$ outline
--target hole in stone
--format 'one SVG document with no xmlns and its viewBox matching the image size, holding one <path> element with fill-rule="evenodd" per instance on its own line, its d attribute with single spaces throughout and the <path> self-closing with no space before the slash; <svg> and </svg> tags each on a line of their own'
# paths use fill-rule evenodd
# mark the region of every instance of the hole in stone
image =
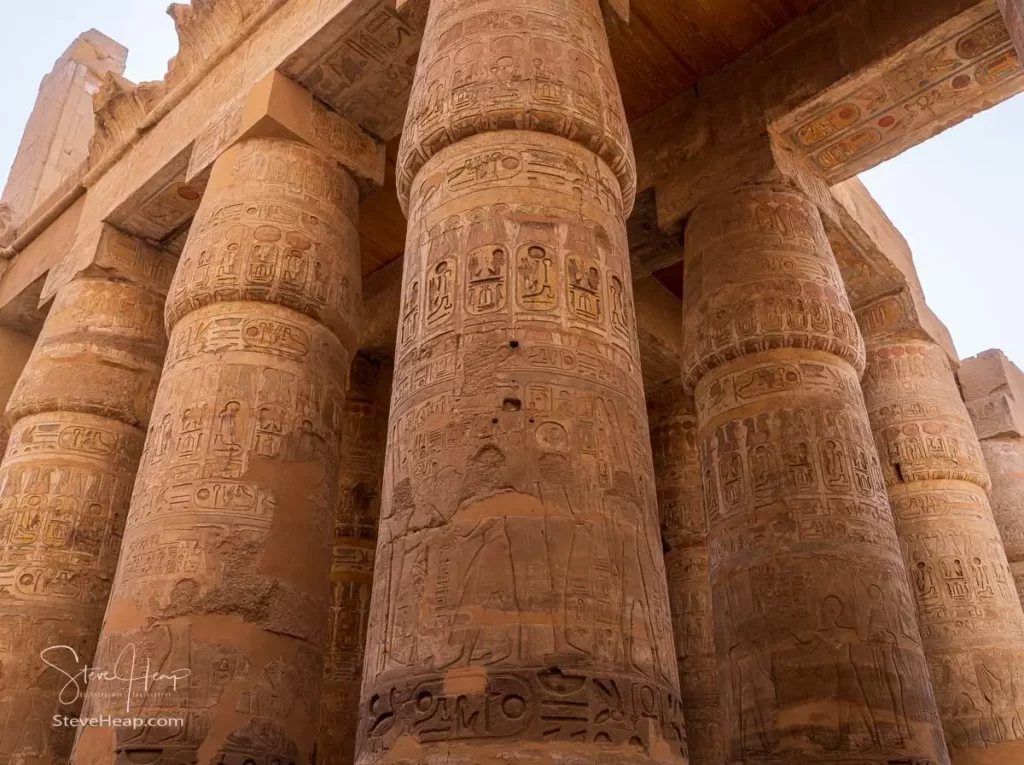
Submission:
<svg viewBox="0 0 1024 765">
<path fill-rule="evenodd" d="M 894 466 L 897 478 L 900 483 L 904 483 L 905 479 L 903 473 L 901 464 L 897 463 Z"/>
<path fill-rule="evenodd" d="M 521 400 L 517 398 L 506 398 L 503 403 L 502 410 L 508 412 L 516 412 L 521 411 L 522 405 Z"/>
<path fill-rule="evenodd" d="M 498 418 L 493 418 L 491 422 L 493 423 L 491 424 L 498 424 L 499 422 Z"/>
<path fill-rule="evenodd" d="M 513 340 L 509 342 L 509 347 L 512 349 L 517 349 L 519 346 L 519 342 L 515 340 Z"/>
<path fill-rule="evenodd" d="M 530 424 L 534 424 L 535 423 L 535 419 L 534 418 L 530 418 L 529 421 Z"/>
</svg>

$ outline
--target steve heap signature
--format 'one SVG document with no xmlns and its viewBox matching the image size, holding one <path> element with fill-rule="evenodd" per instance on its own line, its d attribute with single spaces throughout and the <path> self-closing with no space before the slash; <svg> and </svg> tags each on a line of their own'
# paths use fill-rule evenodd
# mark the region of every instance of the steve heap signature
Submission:
<svg viewBox="0 0 1024 765">
<path fill-rule="evenodd" d="M 191 675 L 191 669 L 180 669 L 169 672 L 153 671 L 149 657 L 144 659 L 144 664 L 140 665 L 135 644 L 128 644 L 119 653 L 111 671 L 80 663 L 80 657 L 72 647 L 65 645 L 52 646 L 42 650 L 40 656 L 43 662 L 67 679 L 59 694 L 59 702 L 69 705 L 79 700 L 90 683 L 94 681 L 119 681 L 127 684 L 127 695 L 126 712 L 130 712 L 132 693 L 140 689 L 147 692 L 158 683 L 171 682 L 175 691 L 180 683 Z M 70 656 L 77 671 L 71 673 L 55 662 Z"/>
</svg>

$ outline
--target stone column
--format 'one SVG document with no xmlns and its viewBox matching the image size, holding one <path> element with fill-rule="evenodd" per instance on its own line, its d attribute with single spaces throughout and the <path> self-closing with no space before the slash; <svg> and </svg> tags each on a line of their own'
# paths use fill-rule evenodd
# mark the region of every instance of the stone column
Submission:
<svg viewBox="0 0 1024 765">
<path fill-rule="evenodd" d="M 1009 33 L 1020 56 L 1024 57 L 1024 0 L 996 0 L 1006 22 Z"/>
<path fill-rule="evenodd" d="M 634 165 L 598 0 L 434 0 L 430 11 L 398 161 L 398 191 L 410 219 L 357 760 L 360 764 L 406 762 L 487 765 L 514 762 L 678 763 L 686 755 L 633 304 L 624 219 L 634 198 Z"/>
<path fill-rule="evenodd" d="M 349 765 L 353 763 L 367 623 L 369 615 L 386 441 L 392 369 L 389 363 L 358 354 L 351 365 L 344 412 L 340 456 L 339 492 L 336 508 L 330 607 L 324 667 L 323 693 L 320 710 L 320 729 L 317 746 L 317 762 L 326 765 Z"/>
<path fill-rule="evenodd" d="M 361 287 L 357 225 L 359 195 L 356 181 L 330 148 L 354 144 L 307 93 L 277 74 L 255 89 L 243 112 L 241 135 L 217 159 L 167 300 L 170 347 L 132 500 L 121 557 L 97 653 L 98 667 L 117 667 L 134 648 L 159 668 L 159 677 L 126 699 L 122 683 L 91 683 L 87 713 L 152 718 L 184 718 L 183 727 L 91 728 L 84 730 L 76 745 L 76 762 L 255 763 L 310 761 L 317 736 L 330 587 L 334 512 L 338 489 L 338 450 L 348 365 L 357 345 Z"/>
<path fill-rule="evenodd" d="M 686 394 L 678 381 L 647 395 L 653 455 L 669 593 L 691 765 L 722 765 L 726 757 L 722 732 L 720 700 L 712 611 L 712 593 L 708 570 L 707 519 L 704 511 L 696 412 L 692 397 Z"/>
<path fill-rule="evenodd" d="M 693 213 L 686 232 L 684 294 L 684 384 L 696 395 L 720 684 L 730 762 L 804 764 L 855 762 L 859 765 L 907 762 L 943 765 L 948 762 L 917 627 L 912 620 L 913 603 L 859 383 L 865 350 L 818 212 L 806 196 L 781 186 L 753 185 L 710 198 Z"/>
<path fill-rule="evenodd" d="M 0 740 L 0 758 L 5 762 L 50 763 L 67 761 L 75 729 L 54 723 L 53 716 L 75 718 L 81 708 L 85 678 L 69 683 L 92 659 L 119 553 L 128 504 L 167 345 L 162 320 L 165 296 L 176 260 L 104 225 L 85 254 L 93 260 L 59 290 L 31 357 L 9 401 L 6 411 L 12 434 L 0 472 Z"/>
<path fill-rule="evenodd" d="M 958 379 L 963 396 L 980 441 L 982 451 L 992 482 L 990 501 L 1019 597 L 1024 605 L 1024 373 L 999 350 L 990 350 L 963 361 L 958 372 Z"/>
<path fill-rule="evenodd" d="M 35 339 L 26 335 L 0 326 L 0 460 L 6 452 L 10 432 L 2 413 L 6 410 L 6 406 L 12 392 L 28 361 L 34 347 Z"/>
<path fill-rule="evenodd" d="M 1024 761 L 1024 618 L 987 497 L 989 480 L 978 442 L 945 352 L 933 341 L 904 339 L 885 334 L 867 337 L 867 364 L 863 390 L 917 607 L 918 621 L 953 765 L 983 765 Z"/>
</svg>

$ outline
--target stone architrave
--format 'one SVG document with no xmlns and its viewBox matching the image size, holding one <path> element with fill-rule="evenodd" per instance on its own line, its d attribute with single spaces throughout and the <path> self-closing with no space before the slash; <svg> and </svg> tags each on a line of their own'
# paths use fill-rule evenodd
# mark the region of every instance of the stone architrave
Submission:
<svg viewBox="0 0 1024 765">
<path fill-rule="evenodd" d="M 598 0 L 434 0 L 430 10 L 397 166 L 398 192 L 410 220 L 357 755 L 359 765 L 443 761 L 452 765 L 493 765 L 510 762 L 682 763 L 686 750 L 639 354 L 624 220 L 633 203 L 635 179 L 633 158 Z"/>
<path fill-rule="evenodd" d="M 945 352 L 934 342 L 885 335 L 867 337 L 867 362 L 863 390 L 917 607 L 918 623 L 953 765 L 986 765 L 1024 761 L 1024 617 L 987 495 L 990 483 L 978 440 Z"/>
<path fill-rule="evenodd" d="M 982 451 L 992 482 L 990 500 L 995 520 L 998 527 L 1018 593 L 1024 606 L 1024 373 L 999 350 L 990 350 L 963 361 L 958 372 L 960 387 L 980 441 Z"/>
<path fill-rule="evenodd" d="M 696 413 L 692 397 L 685 393 L 680 382 L 672 382 L 648 394 L 648 409 L 651 428 L 651 441 L 661 519 L 662 534 L 676 649 L 691 765 L 722 765 L 726 756 L 722 731 L 720 698 L 712 612 L 712 594 L 708 569 L 707 520 L 704 510 Z"/>
<path fill-rule="evenodd" d="M 817 209 L 805 195 L 783 186 L 752 185 L 712 197 L 699 206 L 689 221 L 685 242 L 683 383 L 696 396 L 719 675 L 729 762 L 799 765 L 845 762 L 872 765 L 900 762 L 945 765 L 948 761 L 920 637 L 912 618 L 913 601 L 858 380 L 866 353 Z"/>
<path fill-rule="evenodd" d="M 177 261 L 168 255 L 104 225 L 95 240 L 90 261 L 58 292 L 30 359 L 8 402 L 7 415 L 12 434 L 0 472 L 0 664 L 0 754 L 5 762 L 66 763 L 75 729 L 54 723 L 54 718 L 76 718 L 82 706 L 83 677 L 71 682 L 92 660 L 118 558 L 130 496 L 167 346 L 163 322 L 164 299 Z"/>
<path fill-rule="evenodd" d="M 161 676 L 126 698 L 123 685 L 105 678 L 89 687 L 86 714 L 118 717 L 128 705 L 136 718 L 182 717 L 186 723 L 171 730 L 153 724 L 86 728 L 74 749 L 77 764 L 145 761 L 149 763 L 214 762 L 229 764 L 310 761 L 317 739 L 326 632 L 331 596 L 330 577 L 338 480 L 338 451 L 348 365 L 357 347 L 361 301 L 357 223 L 359 195 L 356 180 L 334 153 L 318 145 L 319 129 L 300 140 L 313 109 L 311 96 L 274 74 L 271 87 L 254 89 L 252 101 L 268 111 L 239 140 L 219 153 L 168 296 L 166 314 L 170 347 L 128 516 L 120 560 L 97 653 L 96 666 L 111 667 L 133 645 L 161 668 Z"/>
<path fill-rule="evenodd" d="M 323 692 L 320 711 L 320 730 L 317 746 L 317 761 L 327 765 L 351 765 L 354 757 L 367 622 L 369 616 L 381 491 L 387 435 L 389 397 L 392 373 L 391 365 L 359 353 L 353 361 L 350 371 L 343 420 L 331 582 L 331 600 L 324 663 Z"/>
<path fill-rule="evenodd" d="M 6 452 L 10 431 L 3 416 L 7 403 L 14 388 L 31 355 L 35 339 L 19 332 L 0 326 L 0 461 Z"/>
</svg>

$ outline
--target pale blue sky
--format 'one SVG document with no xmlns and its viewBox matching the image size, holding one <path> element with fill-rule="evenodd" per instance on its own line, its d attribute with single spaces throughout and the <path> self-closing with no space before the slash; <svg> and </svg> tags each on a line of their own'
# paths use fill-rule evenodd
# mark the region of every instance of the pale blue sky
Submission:
<svg viewBox="0 0 1024 765">
<path fill-rule="evenodd" d="M 930 306 L 949 327 L 962 358 L 996 346 L 1024 367 L 1024 334 L 1020 330 L 1024 303 L 1024 96 L 1019 96 L 861 176 L 911 246 Z M 5 181 L 41 79 L 78 33 L 94 27 L 130 48 L 127 76 L 136 81 L 161 78 L 177 47 L 172 22 L 164 13 L 168 0 L 36 0 L 30 3 L 7 1 L 0 30 L 0 94 L 4 109 L 0 123 L 0 184 Z"/>
</svg>

